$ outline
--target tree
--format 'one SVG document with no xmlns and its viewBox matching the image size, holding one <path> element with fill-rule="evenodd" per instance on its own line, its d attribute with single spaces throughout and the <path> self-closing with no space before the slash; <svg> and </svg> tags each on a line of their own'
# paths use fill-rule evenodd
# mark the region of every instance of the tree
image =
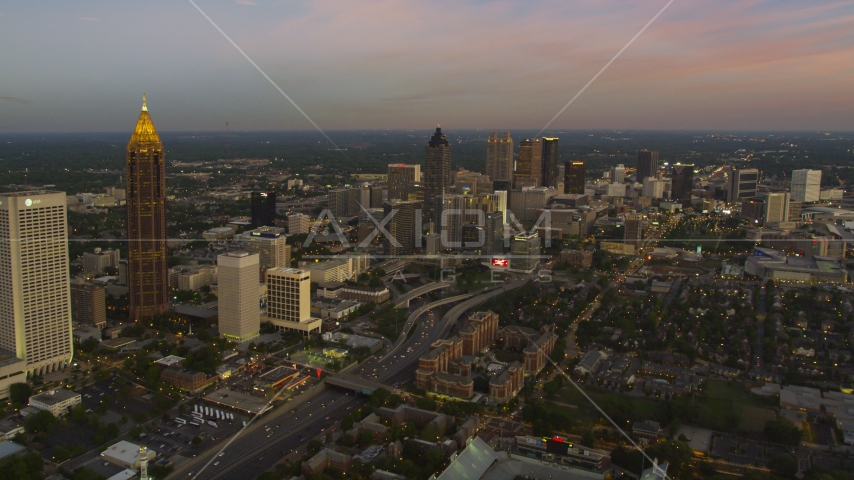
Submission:
<svg viewBox="0 0 854 480">
<path fill-rule="evenodd" d="M 43 460 L 40 454 L 36 453 L 29 453 L 22 456 L 17 456 L 5 459 L 0 462 L 0 480 L 39 480 L 43 478 Z"/>
<path fill-rule="evenodd" d="M 416 402 L 416 406 L 420 409 L 434 411 L 436 410 L 436 401 L 429 397 L 421 397 L 423 398 L 418 398 Z"/>
<path fill-rule="evenodd" d="M 32 397 L 32 389 L 28 384 L 24 383 L 13 383 L 9 388 L 10 399 L 14 404 L 24 405 L 28 403 L 30 395 Z"/>
<path fill-rule="evenodd" d="M 583 434 L 580 443 L 584 446 L 591 448 L 595 448 L 595 438 L 592 429 L 587 429 Z"/>
<path fill-rule="evenodd" d="M 780 418 L 773 420 L 769 420 L 765 425 L 764 432 L 766 437 L 769 441 L 791 445 L 799 445 L 802 438 L 802 431 L 789 420 L 784 418 Z"/>
<path fill-rule="evenodd" d="M 428 424 L 422 431 L 421 436 L 422 439 L 428 441 L 437 441 L 444 433 L 442 429 L 436 425 L 432 424 Z"/>
<path fill-rule="evenodd" d="M 70 417 L 73 421 L 77 423 L 84 424 L 88 422 L 85 404 L 81 403 L 72 408 L 70 413 Z"/>
<path fill-rule="evenodd" d="M 57 419 L 48 411 L 42 410 L 35 414 L 27 416 L 24 422 L 24 427 L 26 431 L 33 433 L 47 433 L 51 431 L 57 422 Z"/>
<path fill-rule="evenodd" d="M 313 455 L 319 452 L 325 446 L 322 442 L 316 439 L 313 439 L 307 443 L 307 452 L 309 455 Z"/>
<path fill-rule="evenodd" d="M 781 455 L 773 458 L 768 462 L 767 467 L 775 474 L 785 478 L 795 478 L 795 476 L 798 472 L 798 461 L 795 457 L 787 455 Z"/>
<path fill-rule="evenodd" d="M 202 442 L 202 440 L 199 436 L 195 436 L 192 440 L 192 444 L 194 447 L 198 447 Z"/>
<path fill-rule="evenodd" d="M 372 432 L 366 429 L 362 429 L 359 433 L 357 439 L 358 444 L 361 448 L 365 448 L 373 444 L 374 436 Z"/>
<path fill-rule="evenodd" d="M 678 441 L 668 440 L 668 441 L 656 443 L 645 450 L 650 458 L 659 458 L 659 461 L 667 461 L 670 465 L 668 471 L 672 478 L 677 478 L 681 472 L 684 472 L 693 458 L 693 451 L 688 444 Z"/>
<path fill-rule="evenodd" d="M 352 429 L 355 422 L 355 421 L 351 415 L 346 415 L 342 418 L 341 423 L 341 430 L 343 431 L 347 431 Z"/>
</svg>

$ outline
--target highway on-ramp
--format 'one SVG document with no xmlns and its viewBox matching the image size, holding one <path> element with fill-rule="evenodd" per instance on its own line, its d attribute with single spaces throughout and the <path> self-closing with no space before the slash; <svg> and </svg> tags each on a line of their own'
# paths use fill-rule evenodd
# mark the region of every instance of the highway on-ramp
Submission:
<svg viewBox="0 0 854 480">
<path fill-rule="evenodd" d="M 367 398 L 328 386 L 308 400 L 294 402 L 296 409 L 288 403 L 259 418 L 227 447 L 219 458 L 220 444 L 177 468 L 168 478 L 173 479 L 221 479 L 250 480 L 284 460 L 290 461 L 304 454 L 306 445 L 312 438 L 320 438 L 331 428 L 338 428 L 342 416 L 367 403 Z M 420 357 L 430 349 L 431 344 L 445 335 L 464 312 L 495 296 L 523 285 L 531 278 L 527 277 L 486 291 L 473 297 L 467 295 L 464 302 L 454 307 L 439 320 L 431 310 L 451 301 L 453 297 L 428 304 L 416 310 L 407 322 L 415 331 L 410 335 L 402 334 L 403 340 L 396 345 L 391 352 L 380 359 L 372 358 L 350 373 L 389 384 L 410 378 Z M 428 314 L 423 320 L 417 321 L 423 314 Z"/>
</svg>

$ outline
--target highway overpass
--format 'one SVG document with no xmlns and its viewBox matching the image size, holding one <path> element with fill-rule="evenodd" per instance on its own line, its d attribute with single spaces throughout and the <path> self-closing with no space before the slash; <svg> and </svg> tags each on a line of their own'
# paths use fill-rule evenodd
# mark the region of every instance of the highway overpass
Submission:
<svg viewBox="0 0 854 480">
<path fill-rule="evenodd" d="M 377 389 L 383 388 L 397 394 L 397 389 L 379 382 L 349 374 L 338 373 L 325 377 L 324 382 L 328 385 L 346 389 L 369 396 Z"/>
<path fill-rule="evenodd" d="M 432 291 L 443 289 L 455 285 L 451 282 L 433 282 L 414 289 L 402 295 L 396 299 L 395 308 L 408 307 L 411 300 L 426 294 Z"/>
</svg>

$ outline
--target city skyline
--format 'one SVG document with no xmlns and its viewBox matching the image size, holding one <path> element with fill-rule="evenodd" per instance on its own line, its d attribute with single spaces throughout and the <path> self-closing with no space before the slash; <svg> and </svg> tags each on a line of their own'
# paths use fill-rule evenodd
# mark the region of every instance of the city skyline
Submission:
<svg viewBox="0 0 854 480">
<path fill-rule="evenodd" d="M 346 130 L 364 127 L 409 129 L 442 122 L 449 129 L 540 129 L 666 2 L 630 5 L 583 2 L 561 3 L 540 2 L 522 7 L 506 2 L 454 4 L 452 17 L 426 3 L 399 5 L 382 1 L 356 7 L 316 3 L 284 4 L 245 0 L 233 3 L 200 6 L 324 130 Z M 49 11 L 25 4 L 0 8 L 3 38 L 18 46 L 0 54 L 5 68 L 1 96 L 0 132 L 119 131 L 140 91 L 147 90 L 162 131 L 216 131 L 229 121 L 233 130 L 309 130 L 313 127 L 188 3 L 120 7 L 96 1 L 57 6 Z M 615 129 L 849 130 L 854 104 L 851 73 L 845 69 L 854 57 L 850 29 L 854 8 L 849 4 L 802 5 L 796 2 L 745 2 L 710 5 L 675 1 L 553 125 L 553 129 Z M 529 58 L 536 69 L 501 69 L 507 58 Z M 153 37 L 146 32 L 154 21 L 163 33 Z M 139 71 L 139 63 L 158 64 L 158 70 Z M 64 71 L 61 84 L 52 72 Z M 366 39 L 367 31 L 383 33 Z"/>
</svg>

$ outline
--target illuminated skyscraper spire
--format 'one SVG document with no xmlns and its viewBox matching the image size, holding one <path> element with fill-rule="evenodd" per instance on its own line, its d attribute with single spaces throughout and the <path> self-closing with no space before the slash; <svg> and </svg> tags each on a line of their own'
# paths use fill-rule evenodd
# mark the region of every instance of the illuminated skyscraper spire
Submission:
<svg viewBox="0 0 854 480">
<path fill-rule="evenodd" d="M 165 162 L 163 146 L 148 111 L 144 92 L 141 111 L 126 150 L 127 180 L 126 198 L 127 206 L 129 316 L 132 321 L 168 313 L 168 302 L 165 191 Z"/>
</svg>

